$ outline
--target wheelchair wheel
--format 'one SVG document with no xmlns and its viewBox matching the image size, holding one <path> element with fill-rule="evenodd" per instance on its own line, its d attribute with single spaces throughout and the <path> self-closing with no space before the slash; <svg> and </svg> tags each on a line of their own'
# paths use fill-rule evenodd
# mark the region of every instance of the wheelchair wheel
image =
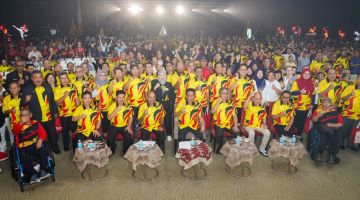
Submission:
<svg viewBox="0 0 360 200">
<path fill-rule="evenodd" d="M 11 174 L 15 181 L 18 181 L 18 175 L 17 168 L 18 168 L 16 160 L 16 154 L 14 148 L 15 147 L 11 147 L 9 151 L 9 158 L 10 164 Z"/>
</svg>

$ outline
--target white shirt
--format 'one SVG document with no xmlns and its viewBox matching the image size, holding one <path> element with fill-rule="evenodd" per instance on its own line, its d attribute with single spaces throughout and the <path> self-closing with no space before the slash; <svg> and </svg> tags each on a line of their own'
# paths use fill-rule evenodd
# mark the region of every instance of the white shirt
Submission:
<svg viewBox="0 0 360 200">
<path fill-rule="evenodd" d="M 31 59 L 31 57 L 35 57 L 36 59 L 36 61 L 40 61 L 42 57 L 42 56 L 41 52 L 37 51 L 33 52 L 35 51 L 30 51 L 28 54 L 28 59 Z"/>
<path fill-rule="evenodd" d="M 279 96 L 273 88 L 272 90 L 272 86 L 275 86 L 277 89 L 281 90 L 281 88 L 280 83 L 276 80 L 275 80 L 272 82 L 266 80 L 266 85 L 263 91 L 262 92 L 262 104 L 263 104 L 268 101 L 269 102 L 274 102 L 278 100 L 279 98 Z"/>
</svg>

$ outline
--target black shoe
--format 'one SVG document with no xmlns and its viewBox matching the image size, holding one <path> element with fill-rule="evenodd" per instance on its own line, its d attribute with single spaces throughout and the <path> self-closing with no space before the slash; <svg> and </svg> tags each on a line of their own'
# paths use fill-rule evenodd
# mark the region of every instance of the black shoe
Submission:
<svg viewBox="0 0 360 200">
<path fill-rule="evenodd" d="M 328 164 L 335 165 L 339 163 L 340 161 L 341 160 L 337 157 L 333 155 L 330 155 L 328 160 L 327 161 Z"/>
<path fill-rule="evenodd" d="M 341 145 L 340 144 L 339 149 L 345 150 L 345 145 Z"/>
<path fill-rule="evenodd" d="M 53 152 L 56 154 L 60 154 L 62 152 L 58 149 L 53 149 Z"/>
<path fill-rule="evenodd" d="M 66 152 L 69 151 L 69 147 L 64 147 L 64 151 Z"/>
</svg>

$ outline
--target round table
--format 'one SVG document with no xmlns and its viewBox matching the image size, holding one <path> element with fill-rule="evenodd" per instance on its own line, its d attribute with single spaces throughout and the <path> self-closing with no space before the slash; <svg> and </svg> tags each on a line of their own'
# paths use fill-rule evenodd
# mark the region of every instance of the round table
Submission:
<svg viewBox="0 0 360 200">
<path fill-rule="evenodd" d="M 107 171 L 106 166 L 107 165 L 109 161 L 109 157 L 112 153 L 110 149 L 106 144 L 101 148 L 97 148 L 96 150 L 92 151 L 85 147 L 81 149 L 76 149 L 74 154 L 73 161 L 77 166 L 77 167 L 81 173 L 81 177 L 86 180 L 91 181 L 98 181 L 106 177 L 108 173 L 108 169 Z"/>
<path fill-rule="evenodd" d="M 259 154 L 257 147 L 255 146 L 253 142 L 249 141 L 250 142 L 241 142 L 241 144 L 235 144 L 234 140 L 229 140 L 231 141 L 226 142 L 220 151 L 226 158 L 225 160 L 226 166 L 225 171 L 230 175 L 237 178 L 249 176 L 251 173 L 251 168 L 250 168 L 253 162 L 253 161 Z M 240 168 L 237 171 L 236 168 Z"/>
<path fill-rule="evenodd" d="M 303 157 L 305 153 L 305 149 L 303 144 L 300 142 L 298 142 L 294 145 L 291 144 L 287 142 L 281 145 L 277 139 L 273 139 L 270 144 L 270 148 L 268 151 L 268 155 L 271 160 L 272 160 L 272 164 L 271 165 L 274 170 L 282 174 L 288 175 L 292 175 L 296 173 L 297 172 L 297 168 L 296 166 Z M 281 159 L 285 159 L 287 163 L 282 162 L 281 163 Z"/>
<path fill-rule="evenodd" d="M 197 145 L 193 147 L 190 148 L 192 149 L 179 149 L 176 154 L 175 157 L 179 159 L 179 165 L 182 166 L 181 173 L 181 175 L 195 181 L 203 179 L 207 177 L 207 172 L 204 166 L 209 166 L 209 165 L 212 161 L 212 157 L 213 153 L 211 148 L 204 142 L 200 141 L 197 141 Z M 192 168 L 193 170 L 193 174 L 187 172 Z"/>
<path fill-rule="evenodd" d="M 158 177 L 159 173 L 156 167 L 161 164 L 160 163 L 161 160 L 164 155 L 161 149 L 155 143 L 152 147 L 147 147 L 143 150 L 138 150 L 138 149 L 135 144 L 131 145 L 128 150 L 124 156 L 131 164 L 132 162 L 132 171 L 133 169 L 132 175 L 135 179 L 143 181 L 149 181 Z M 141 170 L 138 171 L 137 168 L 139 166 Z M 141 171 L 142 175 L 139 175 Z M 150 168 L 150 173 L 149 171 Z"/>
</svg>

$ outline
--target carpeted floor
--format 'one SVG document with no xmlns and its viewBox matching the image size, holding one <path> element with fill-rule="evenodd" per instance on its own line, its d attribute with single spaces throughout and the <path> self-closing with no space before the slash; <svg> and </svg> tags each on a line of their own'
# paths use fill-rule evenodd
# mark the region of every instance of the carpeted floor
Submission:
<svg viewBox="0 0 360 200">
<path fill-rule="evenodd" d="M 0 175 L 0 199 L 35 199 L 39 200 L 62 199 L 76 200 L 89 199 L 185 199 L 272 199 L 280 200 L 299 199 L 329 199 L 356 200 L 360 199 L 360 152 L 355 152 L 348 150 L 340 152 L 341 163 L 337 166 L 331 166 L 324 164 L 316 167 L 307 154 L 298 166 L 298 172 L 291 176 L 280 174 L 272 170 L 270 159 L 261 156 L 256 159 L 252 167 L 252 173 L 249 177 L 241 178 L 235 178 L 228 175 L 225 170 L 224 156 L 215 154 L 213 163 L 207 168 L 208 176 L 205 180 L 193 181 L 181 176 L 178 160 L 174 158 L 170 143 L 167 143 L 166 157 L 162 161 L 158 168 L 160 173 L 158 178 L 149 182 L 142 182 L 133 179 L 129 163 L 117 154 L 111 157 L 110 162 L 107 167 L 109 174 L 102 180 L 98 182 L 89 182 L 82 179 L 80 173 L 72 162 L 72 153 L 63 153 L 55 156 L 56 162 L 56 182 L 48 181 L 25 188 L 25 192 L 21 193 L 16 182 L 12 178 L 10 172 L 9 161 L 0 162 L 0 167 L 3 171 Z"/>
</svg>

